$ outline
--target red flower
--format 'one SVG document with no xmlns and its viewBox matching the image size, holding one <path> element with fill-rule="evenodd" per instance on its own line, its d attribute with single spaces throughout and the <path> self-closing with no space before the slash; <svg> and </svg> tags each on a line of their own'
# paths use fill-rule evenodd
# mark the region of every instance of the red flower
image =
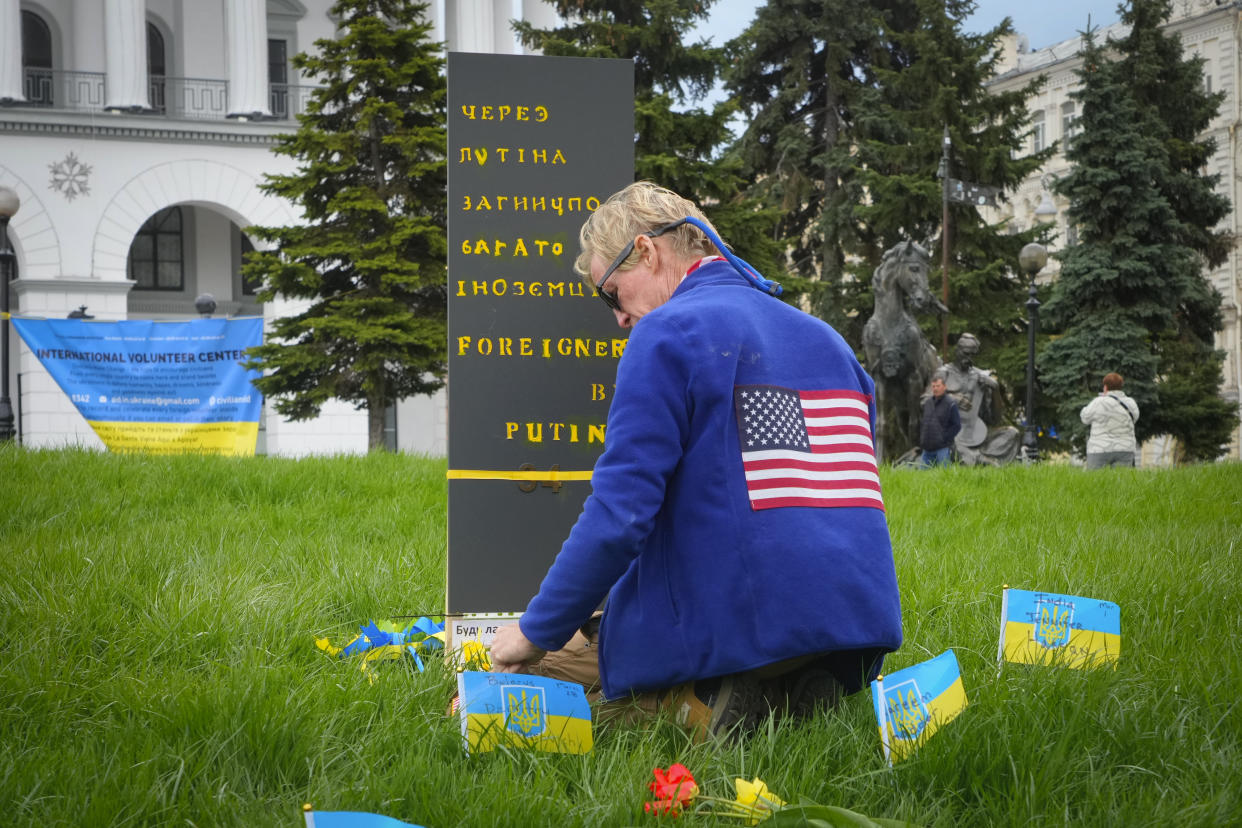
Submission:
<svg viewBox="0 0 1242 828">
<path fill-rule="evenodd" d="M 655 815 L 671 814 L 676 817 L 684 807 L 692 801 L 698 792 L 698 787 L 689 770 L 683 765 L 679 763 L 668 766 L 667 770 L 654 767 L 653 772 L 656 781 L 649 783 L 648 788 L 656 795 L 656 800 L 644 804 L 645 812 Z"/>
</svg>

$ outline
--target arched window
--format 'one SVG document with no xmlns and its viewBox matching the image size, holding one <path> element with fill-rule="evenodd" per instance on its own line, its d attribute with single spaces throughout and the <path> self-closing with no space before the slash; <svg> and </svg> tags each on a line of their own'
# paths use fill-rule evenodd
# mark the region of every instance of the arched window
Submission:
<svg viewBox="0 0 1242 828">
<path fill-rule="evenodd" d="M 166 108 L 165 97 L 166 57 L 164 37 L 158 28 L 148 20 L 147 25 L 147 54 L 150 101 L 153 109 L 159 112 L 164 112 Z"/>
<path fill-rule="evenodd" d="M 139 229 L 131 245 L 128 260 L 128 277 L 136 282 L 135 290 L 161 290 L 178 291 L 184 289 L 183 245 L 183 220 L 180 208 L 174 206 L 158 211 Z"/>
<path fill-rule="evenodd" d="M 50 29 L 46 21 L 33 11 L 21 10 L 22 39 L 22 60 L 24 72 L 24 95 L 31 105 L 49 106 L 53 105 L 53 68 L 52 37 Z"/>
</svg>

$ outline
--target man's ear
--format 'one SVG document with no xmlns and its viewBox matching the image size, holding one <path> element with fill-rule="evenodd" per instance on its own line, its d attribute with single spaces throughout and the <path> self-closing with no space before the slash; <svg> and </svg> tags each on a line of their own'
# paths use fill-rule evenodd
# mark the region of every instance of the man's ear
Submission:
<svg viewBox="0 0 1242 828">
<path fill-rule="evenodd" d="M 639 253 L 640 257 L 639 262 L 646 261 L 654 268 L 660 251 L 651 236 L 641 235 L 635 239 L 635 248 Z"/>
</svg>

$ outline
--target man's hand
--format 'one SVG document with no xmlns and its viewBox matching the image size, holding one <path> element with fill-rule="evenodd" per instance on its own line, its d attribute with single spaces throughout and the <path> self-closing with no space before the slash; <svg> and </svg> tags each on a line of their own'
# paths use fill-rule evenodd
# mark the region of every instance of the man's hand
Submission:
<svg viewBox="0 0 1242 828">
<path fill-rule="evenodd" d="M 538 661 L 545 655 L 546 651 L 532 644 L 525 636 L 516 622 L 500 628 L 493 639 L 490 650 L 490 656 L 493 672 L 518 672 L 525 666 Z"/>
</svg>

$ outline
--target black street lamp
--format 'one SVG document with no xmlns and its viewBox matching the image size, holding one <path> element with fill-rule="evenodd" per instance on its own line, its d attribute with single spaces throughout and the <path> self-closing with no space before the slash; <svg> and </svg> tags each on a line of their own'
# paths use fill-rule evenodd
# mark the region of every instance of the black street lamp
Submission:
<svg viewBox="0 0 1242 828">
<path fill-rule="evenodd" d="M 1037 430 L 1034 421 L 1035 353 L 1035 345 L 1038 328 L 1038 312 L 1040 303 L 1037 297 L 1036 276 L 1047 263 L 1047 252 L 1044 246 L 1034 242 L 1024 246 L 1019 255 L 1019 263 L 1022 270 L 1029 277 L 1029 297 L 1025 304 L 1028 312 L 1028 343 L 1026 389 L 1025 431 L 1023 441 L 1027 462 L 1038 462 Z"/>
<path fill-rule="evenodd" d="M 19 209 L 20 201 L 15 191 L 7 187 L 0 187 L 0 442 L 11 441 L 15 435 L 13 410 L 9 393 L 9 287 L 16 256 L 8 241 L 8 225 L 11 218 Z"/>
</svg>

